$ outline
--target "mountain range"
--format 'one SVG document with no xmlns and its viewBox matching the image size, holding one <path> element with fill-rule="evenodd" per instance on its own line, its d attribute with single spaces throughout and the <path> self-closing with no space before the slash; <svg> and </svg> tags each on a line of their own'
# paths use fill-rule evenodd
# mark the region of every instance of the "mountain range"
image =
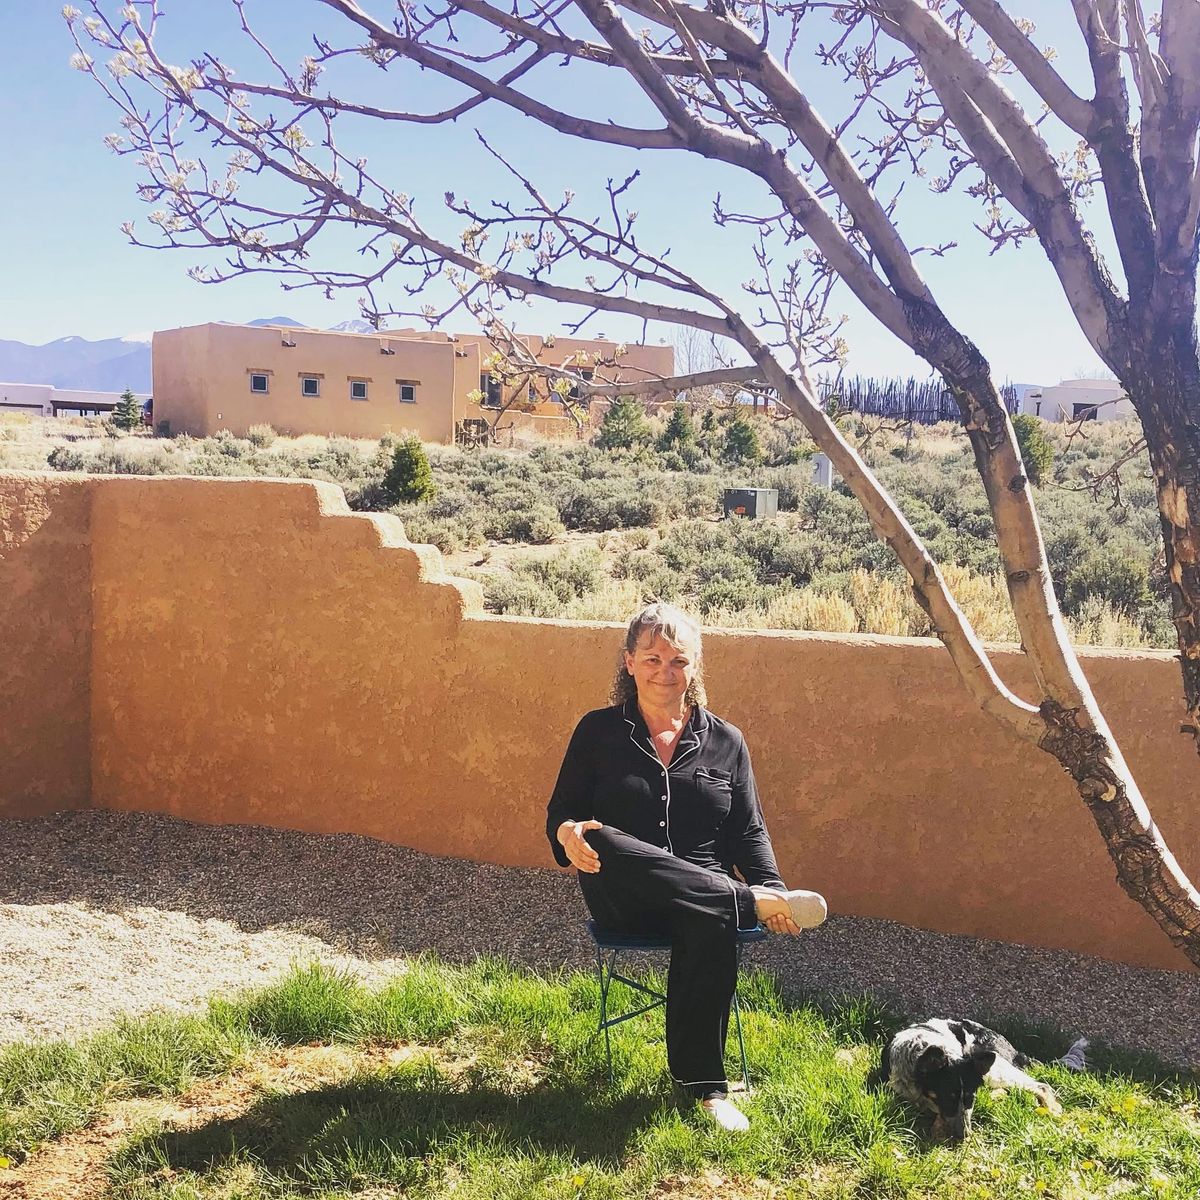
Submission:
<svg viewBox="0 0 1200 1200">
<path fill-rule="evenodd" d="M 0 382 L 50 384 L 58 388 L 120 392 L 127 388 L 139 393 L 150 393 L 152 386 L 150 333 L 140 333 L 121 337 L 92 341 L 76 336 L 67 336 L 42 345 L 31 345 L 17 341 L 0 339 Z M 348 320 L 331 327 L 332 331 L 371 332 L 373 327 L 363 320 Z M 283 316 L 250 320 L 249 325 L 279 325 L 303 327 L 303 323 Z"/>
</svg>

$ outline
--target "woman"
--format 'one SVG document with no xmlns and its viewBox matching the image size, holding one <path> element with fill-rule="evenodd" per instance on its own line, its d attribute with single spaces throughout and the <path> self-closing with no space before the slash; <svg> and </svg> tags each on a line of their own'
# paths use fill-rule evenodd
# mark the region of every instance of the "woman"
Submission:
<svg viewBox="0 0 1200 1200">
<path fill-rule="evenodd" d="M 629 624 L 613 694 L 614 706 L 585 714 L 572 735 L 548 809 L 547 832 L 558 864 L 576 866 L 583 896 L 596 923 L 609 930 L 668 933 L 673 946 L 668 977 L 666 1015 L 668 1064 L 673 1077 L 723 1129 L 748 1129 L 748 1119 L 728 1101 L 723 1048 L 737 972 L 736 933 L 760 923 L 773 932 L 794 934 L 823 922 L 827 906 L 816 892 L 785 890 L 760 810 L 748 751 L 739 729 L 704 709 L 699 627 L 679 609 L 658 602 L 643 609 Z"/>
</svg>

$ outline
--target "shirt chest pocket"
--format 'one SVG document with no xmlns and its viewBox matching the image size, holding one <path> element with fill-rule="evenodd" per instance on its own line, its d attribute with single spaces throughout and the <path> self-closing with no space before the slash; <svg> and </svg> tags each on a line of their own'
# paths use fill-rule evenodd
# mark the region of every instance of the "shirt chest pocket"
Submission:
<svg viewBox="0 0 1200 1200">
<path fill-rule="evenodd" d="M 719 821 L 728 815 L 731 807 L 733 783 L 731 773 L 712 768 L 700 767 L 695 770 L 693 777 L 693 785 L 699 798 L 707 810 Z"/>
</svg>

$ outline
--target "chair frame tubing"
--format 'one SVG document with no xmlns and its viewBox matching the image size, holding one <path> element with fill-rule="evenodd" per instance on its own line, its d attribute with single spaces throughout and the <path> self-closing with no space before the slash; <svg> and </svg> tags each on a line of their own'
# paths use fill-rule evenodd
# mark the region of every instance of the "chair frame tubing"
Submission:
<svg viewBox="0 0 1200 1200">
<path fill-rule="evenodd" d="M 604 1031 L 606 1058 L 610 1086 L 615 1083 L 611 1046 L 610 1029 L 620 1024 L 666 1004 L 666 995 L 640 981 L 618 972 L 616 966 L 619 955 L 625 950 L 655 953 L 669 952 L 671 947 L 604 947 L 596 943 L 597 967 L 600 989 L 600 1014 L 597 1032 Z M 613 981 L 621 982 L 634 991 L 651 998 L 649 1002 L 614 1017 L 608 1015 L 609 990 Z M 735 984 L 731 1006 L 737 1038 L 743 1086 L 747 1094 L 751 1091 L 742 1027 L 738 990 Z M 740 975 L 742 947 L 739 943 L 736 950 L 737 968 Z"/>
</svg>

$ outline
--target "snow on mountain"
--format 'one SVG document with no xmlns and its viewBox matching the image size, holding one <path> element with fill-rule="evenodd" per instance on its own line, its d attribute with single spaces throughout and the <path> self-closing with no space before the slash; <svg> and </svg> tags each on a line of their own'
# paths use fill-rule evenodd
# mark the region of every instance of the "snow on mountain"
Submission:
<svg viewBox="0 0 1200 1200">
<path fill-rule="evenodd" d="M 121 391 L 127 387 L 139 392 L 148 392 L 151 387 L 150 345 L 132 343 L 122 337 L 91 341 L 73 334 L 42 345 L 35 346 L 16 341 L 0 341 L 0 379 L 6 382 L 50 384 L 58 388 Z"/>
<path fill-rule="evenodd" d="M 42 345 L 32 345 L 13 340 L 0 340 L 0 381 L 15 383 L 35 383 L 50 384 L 56 387 L 120 392 L 126 388 L 147 393 L 152 389 L 151 353 L 152 332 L 135 332 L 124 336 L 92 341 L 77 335 L 68 335 Z M 245 322 L 252 326 L 276 326 L 304 328 L 304 323 L 286 316 L 275 316 Z M 351 319 L 332 326 L 333 331 L 363 333 L 373 332 L 372 325 L 360 319 Z"/>
<path fill-rule="evenodd" d="M 329 331 L 338 332 L 369 333 L 377 332 L 374 327 L 370 322 L 361 319 L 350 319 L 329 327 Z"/>
</svg>

